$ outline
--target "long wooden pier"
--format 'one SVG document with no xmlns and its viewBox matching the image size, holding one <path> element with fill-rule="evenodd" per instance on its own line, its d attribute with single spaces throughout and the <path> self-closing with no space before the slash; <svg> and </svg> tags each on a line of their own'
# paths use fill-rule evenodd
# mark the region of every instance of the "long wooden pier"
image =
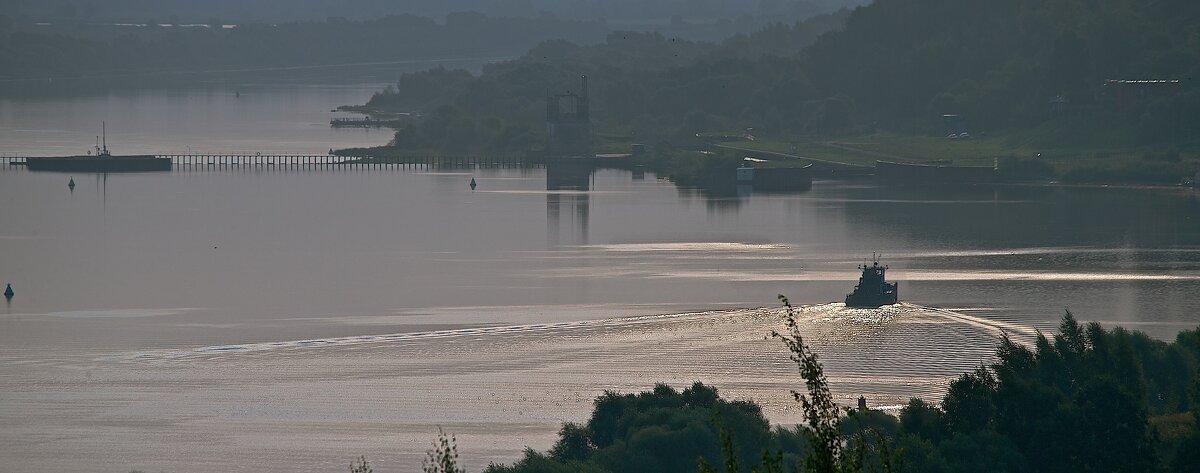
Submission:
<svg viewBox="0 0 1200 473">
<path fill-rule="evenodd" d="M 345 167 L 365 168 L 426 167 L 438 168 L 453 167 L 515 167 L 534 166 L 542 164 L 539 160 L 518 156 L 417 156 L 391 157 L 353 156 L 293 154 L 256 154 L 156 154 L 157 157 L 171 160 L 173 168 L 179 170 L 226 169 L 235 168 L 258 168 L 291 169 Z M 27 157 L 21 156 L 0 156 L 0 171 L 25 166 Z"/>
</svg>

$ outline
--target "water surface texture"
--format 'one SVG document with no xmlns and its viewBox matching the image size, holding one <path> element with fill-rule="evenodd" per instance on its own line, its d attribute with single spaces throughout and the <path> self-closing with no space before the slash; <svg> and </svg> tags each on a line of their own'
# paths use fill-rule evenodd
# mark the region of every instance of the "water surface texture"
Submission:
<svg viewBox="0 0 1200 473">
<path fill-rule="evenodd" d="M 63 470 L 252 471 L 265 462 L 294 471 L 335 471 L 361 453 L 385 470 L 415 470 L 439 425 L 457 434 L 468 466 L 515 459 L 525 445 L 547 449 L 560 422 L 585 420 L 593 398 L 609 388 L 636 392 L 662 380 L 681 388 L 698 379 L 714 384 L 731 397 L 754 399 L 779 424 L 799 420 L 787 390 L 801 386 L 783 350 L 763 336 L 781 326 L 775 296 L 783 293 L 802 305 L 802 327 L 821 353 L 839 401 L 866 395 L 875 406 L 896 406 L 911 396 L 938 399 L 954 376 L 987 361 L 1001 333 L 1023 340 L 1052 329 L 1068 307 L 1081 318 L 1128 326 L 1165 339 L 1200 322 L 1200 227 L 1195 197 L 1172 189 L 971 188 L 951 191 L 821 182 L 804 194 L 715 197 L 616 169 L 568 176 L 544 169 L 415 168 L 266 167 L 100 176 L 29 172 L 17 167 L 0 171 L 0 277 L 18 292 L 0 314 L 0 465 L 40 464 Z M 853 285 L 859 263 L 880 251 L 907 305 L 877 310 L 847 310 L 837 303 Z"/>
<path fill-rule="evenodd" d="M 258 169 L 75 177 L 76 190 L 67 190 L 68 175 L 8 170 L 0 174 L 0 203 L 6 211 L 0 238 L 0 277 L 19 293 L 3 310 L 8 327 L 0 335 L 6 347 L 109 348 L 239 343 L 402 331 L 405 327 L 532 323 L 768 305 L 782 292 L 805 304 L 838 301 L 854 285 L 857 264 L 880 251 L 905 300 L 937 307 L 983 310 L 989 317 L 1050 328 L 1066 308 L 1087 319 L 1126 323 L 1165 337 L 1196 321 L 1200 264 L 1196 201 L 1174 190 L 1009 188 L 942 191 L 821 183 L 808 193 L 710 199 L 657 179 L 633 180 L 627 171 L 599 171 L 590 177 L 590 191 L 547 191 L 544 169 L 328 169 L 286 170 Z M 475 192 L 467 185 L 473 176 L 480 184 Z"/>
<path fill-rule="evenodd" d="M 362 104 L 404 72 L 438 66 L 478 71 L 484 64 L 500 58 L 448 59 L 315 67 L 271 68 L 256 70 L 171 73 L 49 81 L 0 81 L 0 156 L 51 156 L 84 154 L 94 146 L 106 121 L 109 148 L 115 154 L 257 153 L 268 154 L 325 154 L 332 149 L 386 144 L 392 137 L 391 129 L 331 129 L 330 118 L 358 116 L 330 111 L 340 106 Z"/>
</svg>

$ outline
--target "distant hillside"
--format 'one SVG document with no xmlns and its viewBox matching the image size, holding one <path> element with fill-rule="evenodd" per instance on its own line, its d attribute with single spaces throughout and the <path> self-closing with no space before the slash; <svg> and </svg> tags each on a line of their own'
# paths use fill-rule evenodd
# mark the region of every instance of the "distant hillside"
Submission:
<svg viewBox="0 0 1200 473">
<path fill-rule="evenodd" d="M 538 142 L 527 135 L 539 133 L 545 110 L 545 95 L 576 88 L 581 74 L 590 76 L 593 119 L 601 133 L 620 133 L 647 140 L 670 139 L 706 130 L 765 123 L 764 116 L 782 124 L 783 113 L 815 98 L 797 62 L 797 54 L 821 34 L 840 26 L 848 11 L 824 15 L 790 25 L 776 24 L 751 34 L 735 36 L 719 44 L 687 41 L 654 33 L 612 32 L 602 44 L 581 46 L 564 41 L 546 41 L 515 60 L 486 66 L 480 76 L 440 69 L 403 75 L 395 86 L 374 96 L 368 104 L 369 108 L 400 111 L 425 111 L 430 118 L 397 134 L 397 146 L 416 149 L 439 149 L 471 147 L 510 151 L 514 143 Z M 463 137 L 478 137 L 474 143 L 464 142 Z M 463 132 L 478 128 L 480 132 Z"/>
<path fill-rule="evenodd" d="M 598 0 L 585 3 L 532 0 L 385 1 L 381 0 L 154 0 L 113 0 L 102 2 L 0 0 L 0 79 L 48 79 L 148 72 L 208 71 L 235 68 L 329 65 L 458 57 L 518 56 L 543 40 L 560 40 L 582 45 L 598 43 L 611 31 L 654 32 L 669 38 L 714 42 L 769 26 L 778 34 L 782 20 L 810 17 L 833 6 L 862 0 L 746 0 L 727 2 L 700 0 L 662 0 L 644 3 L 621 0 Z M 795 38 L 779 37 L 772 51 L 795 50 Z M 608 20 L 604 12 L 627 14 Z"/>
<path fill-rule="evenodd" d="M 456 13 L 447 16 L 444 22 L 412 15 L 390 16 L 364 22 L 339 19 L 317 22 L 239 25 L 235 28 L 222 28 L 218 19 L 211 24 L 180 26 L 142 25 L 71 25 L 30 28 L 0 25 L 0 79 L 72 77 L 121 73 L 344 64 L 456 57 L 515 56 L 547 38 L 563 38 L 582 43 L 602 41 L 609 28 L 604 22 L 529 18 L 493 18 L 477 13 Z"/>
<path fill-rule="evenodd" d="M 933 135 L 962 131 L 1003 131 L 1023 133 L 1031 143 L 1097 147 L 1143 146 L 1153 144 L 1197 146 L 1193 130 L 1200 129 L 1200 91 L 1195 80 L 1200 63 L 1200 2 L 1189 0 L 880 0 L 851 12 L 814 18 L 794 25 L 778 24 L 716 44 L 682 42 L 662 36 L 610 35 L 606 43 L 585 47 L 556 42 L 542 44 L 519 60 L 488 67 L 482 76 L 456 75 L 452 80 L 432 81 L 422 74 L 405 75 L 394 92 L 378 95 L 371 105 L 412 109 L 449 105 L 477 117 L 493 117 L 526 125 L 538 124 L 542 95 L 570 87 L 581 73 L 593 77 L 593 117 L 601 131 L 662 139 L 682 138 L 703 132 L 755 129 L 757 134 L 782 138 L 798 134 L 868 133 L 878 131 Z"/>
<path fill-rule="evenodd" d="M 819 92 L 827 96 L 843 95 L 853 103 L 859 124 L 904 129 L 914 119 L 931 129 L 931 120 L 945 113 L 963 114 L 975 128 L 988 129 L 1020 127 L 1072 118 L 1072 130 L 1120 129 L 1130 140 L 1151 141 L 1173 139 L 1172 130 L 1195 130 L 1200 120 L 1200 100 L 1195 79 L 1200 68 L 1200 2 L 1187 0 L 880 0 L 851 14 L 843 30 L 826 35 L 804 53 L 803 66 Z M 1107 80 L 1150 80 L 1179 79 L 1180 84 L 1106 85 Z"/>
</svg>

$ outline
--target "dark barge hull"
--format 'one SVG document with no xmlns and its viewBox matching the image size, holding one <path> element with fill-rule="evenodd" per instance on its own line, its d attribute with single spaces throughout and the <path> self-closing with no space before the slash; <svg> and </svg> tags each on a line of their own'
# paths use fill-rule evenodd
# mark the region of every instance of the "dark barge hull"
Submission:
<svg viewBox="0 0 1200 473">
<path fill-rule="evenodd" d="M 812 185 L 812 163 L 803 167 L 785 168 L 755 168 L 752 182 L 754 191 L 773 192 L 781 192 L 804 191 L 811 189 Z"/>
<path fill-rule="evenodd" d="M 170 158 L 162 158 L 152 155 L 130 155 L 128 156 L 82 156 L 60 157 L 33 157 L 25 159 L 27 168 L 32 171 L 101 173 L 120 172 L 140 172 L 171 171 L 172 163 Z"/>
<path fill-rule="evenodd" d="M 902 163 L 883 161 L 877 161 L 875 168 L 876 178 L 879 184 L 886 185 L 957 184 L 982 184 L 996 182 L 996 173 L 994 167 L 980 166 L 960 166 Z"/>
</svg>

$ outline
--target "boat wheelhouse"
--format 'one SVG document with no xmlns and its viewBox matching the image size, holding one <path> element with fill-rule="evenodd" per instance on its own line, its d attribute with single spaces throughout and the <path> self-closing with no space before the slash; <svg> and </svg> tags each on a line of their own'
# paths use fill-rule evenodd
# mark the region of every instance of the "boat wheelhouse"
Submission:
<svg viewBox="0 0 1200 473">
<path fill-rule="evenodd" d="M 885 274 L 888 267 L 879 265 L 878 256 L 873 255 L 872 264 L 868 266 L 865 264 L 858 266 L 862 273 L 858 282 L 854 289 L 845 299 L 845 306 L 854 308 L 876 308 L 897 303 L 898 299 L 898 283 L 887 283 Z"/>
</svg>

